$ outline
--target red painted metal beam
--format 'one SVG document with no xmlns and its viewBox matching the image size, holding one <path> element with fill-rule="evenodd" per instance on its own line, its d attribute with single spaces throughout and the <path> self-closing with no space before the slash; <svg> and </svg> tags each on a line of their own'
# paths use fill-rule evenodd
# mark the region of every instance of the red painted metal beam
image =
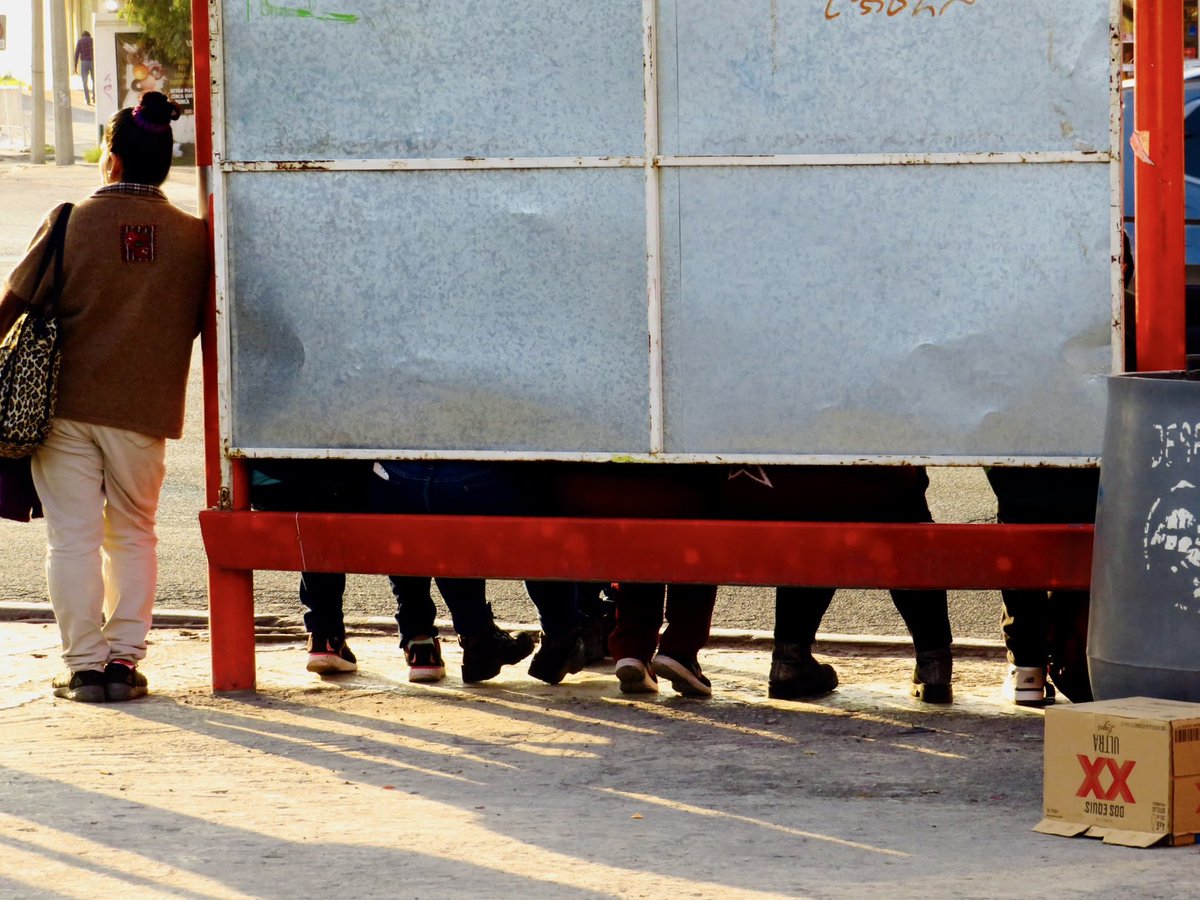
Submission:
<svg viewBox="0 0 1200 900">
<path fill-rule="evenodd" d="M 253 601 L 253 571 L 221 568 L 210 560 L 208 570 L 211 658 L 213 689 L 220 692 L 252 690 L 256 687 L 255 637 Z M 192 7 L 194 94 L 196 125 L 196 163 L 199 173 L 200 209 L 206 213 L 212 242 L 213 207 L 211 194 L 213 157 L 210 46 L 208 4 L 203 0 L 194 0 Z M 211 508 L 220 504 L 221 447 L 218 418 L 218 376 L 215 283 L 211 281 L 201 338 L 205 452 L 206 500 Z"/>
<path fill-rule="evenodd" d="M 263 569 L 502 578 L 650 581 L 761 585 L 800 584 L 847 587 L 956 588 L 1088 588 L 1090 577 L 1093 528 L 1089 525 L 996 525 L 835 523 L 291 513 L 207 511 L 199 514 L 204 542 L 211 564 L 230 570 Z"/>
<path fill-rule="evenodd" d="M 1138 0 L 1135 10 L 1135 110 L 1134 139 L 1142 148 L 1135 163 L 1135 207 L 1136 229 L 1135 268 L 1137 306 L 1136 315 L 1138 369 L 1145 371 L 1185 369 L 1185 294 L 1186 290 L 1183 105 L 1183 16 L 1179 0 Z"/>
</svg>

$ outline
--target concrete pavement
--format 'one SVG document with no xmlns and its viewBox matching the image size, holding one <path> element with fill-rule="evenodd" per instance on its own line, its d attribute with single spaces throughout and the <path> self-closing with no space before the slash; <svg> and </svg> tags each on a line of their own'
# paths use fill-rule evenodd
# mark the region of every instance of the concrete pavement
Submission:
<svg viewBox="0 0 1200 900">
<path fill-rule="evenodd" d="M 59 666 L 54 626 L 0 621 L 0 729 L 0 896 L 16 898 L 127 895 L 142 897 L 823 897 L 827 898 L 1180 897 L 1193 896 L 1196 847 L 1138 850 L 1032 833 L 1040 817 L 1042 714 L 1003 706 L 996 693 L 999 659 L 959 658 L 956 704 L 922 709 L 903 693 L 911 661 L 886 650 L 834 657 L 843 687 L 816 703 L 782 703 L 763 696 L 768 657 L 764 650 L 712 650 L 702 657 L 717 694 L 710 702 L 675 697 L 625 698 L 607 670 L 589 670 L 554 688 L 529 679 L 520 665 L 484 686 L 464 686 L 458 678 L 458 648 L 447 644 L 448 679 L 437 685 L 409 684 L 390 637 L 355 637 L 361 672 L 324 680 L 306 672 L 299 640 L 259 645 L 259 694 L 215 697 L 208 692 L 208 642 L 194 629 L 156 629 L 145 667 L 153 693 L 129 704 L 87 705 L 51 698 L 48 682 Z"/>
</svg>

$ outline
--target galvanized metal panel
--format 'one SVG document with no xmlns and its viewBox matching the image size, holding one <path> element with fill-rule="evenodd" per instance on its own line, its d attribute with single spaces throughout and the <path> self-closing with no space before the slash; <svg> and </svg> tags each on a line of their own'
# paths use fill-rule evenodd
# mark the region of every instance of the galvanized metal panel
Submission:
<svg viewBox="0 0 1200 900">
<path fill-rule="evenodd" d="M 351 3 L 250 0 L 243 4 L 224 2 L 223 33 L 226 159 L 424 158 L 478 156 L 566 156 L 641 155 L 642 149 L 643 62 L 640 0 L 475 0 L 469 3 L 416 0 L 355 0 Z"/>
<path fill-rule="evenodd" d="M 811 461 L 818 458 L 998 460 L 1094 457 L 1099 448 L 1096 373 L 1108 370 L 1114 225 L 1110 178 L 1109 0 L 1049 0 L 1017 5 L 989 0 L 703 0 L 596 0 L 477 0 L 470 4 L 361 0 L 346 14 L 331 0 L 254 0 L 245 6 L 218 0 L 218 302 L 229 331 L 221 430 L 237 451 L 508 457 L 630 455 L 665 449 L 665 458 Z M 843 314 L 794 302 L 795 283 L 810 297 L 839 296 Z M 618 154 L 625 166 L 656 156 L 668 170 L 593 169 Z M 817 348 L 798 363 L 788 337 L 804 332 Z M 995 153 L 1026 154 L 1036 165 L 1013 165 Z M 280 172 L 255 160 L 290 160 L 295 171 Z M 1019 328 L 1001 300 L 1022 300 Z M 294 84 L 279 73 L 304 69 Z"/>
<path fill-rule="evenodd" d="M 846 168 L 714 168 L 673 170 L 663 176 L 666 451 L 720 454 L 729 452 L 960 456 L 1095 456 L 1099 453 L 1104 415 L 1104 376 L 1110 369 L 1109 182 L 1104 165 L 1048 165 Z"/>
<path fill-rule="evenodd" d="M 671 155 L 992 151 L 1011 150 L 1106 150 L 1108 146 L 1110 3 L 1104 0 L 706 0 L 660 0 L 662 151 Z"/>
<path fill-rule="evenodd" d="M 345 173 L 237 173 L 226 176 L 232 267 L 233 444 L 238 447 L 617 451 L 647 446 L 643 175 L 639 169 L 515 172 Z"/>
</svg>

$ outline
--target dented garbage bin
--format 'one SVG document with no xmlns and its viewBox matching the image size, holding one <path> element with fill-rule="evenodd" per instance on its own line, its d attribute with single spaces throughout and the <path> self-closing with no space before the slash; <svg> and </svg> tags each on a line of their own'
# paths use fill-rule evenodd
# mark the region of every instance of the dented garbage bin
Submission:
<svg viewBox="0 0 1200 900">
<path fill-rule="evenodd" d="M 1096 525 L 1088 647 L 1089 669 L 1096 699 L 1145 696 L 1200 702 L 1200 372 L 1131 373 L 1110 378 Z"/>
</svg>

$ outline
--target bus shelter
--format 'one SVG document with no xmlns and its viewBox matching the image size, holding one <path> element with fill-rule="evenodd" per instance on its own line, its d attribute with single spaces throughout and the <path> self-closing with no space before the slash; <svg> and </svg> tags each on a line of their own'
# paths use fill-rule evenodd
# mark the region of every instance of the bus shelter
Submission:
<svg viewBox="0 0 1200 900">
<path fill-rule="evenodd" d="M 197 147 L 215 237 L 215 313 L 204 337 L 209 504 L 201 519 L 209 560 L 215 689 L 254 687 L 252 570 L 276 569 L 486 577 L 888 587 L 1086 587 L 1090 573 L 1091 527 L 889 524 L 261 513 L 248 510 L 246 462 L 257 458 L 560 460 L 598 463 L 1096 465 L 1102 441 L 1106 376 L 1124 369 L 1120 180 L 1119 2 L 1054 0 L 1016 7 L 991 0 L 600 0 L 489 0 L 437 5 L 414 0 L 214 1 L 196 11 L 197 84 L 212 81 L 197 114 L 211 118 L 212 147 Z M 1139 312 L 1141 366 L 1182 363 L 1182 324 Z M 1137 126 L 1156 153 L 1179 138 Z M 1139 46 L 1140 66 L 1171 55 Z"/>
</svg>

